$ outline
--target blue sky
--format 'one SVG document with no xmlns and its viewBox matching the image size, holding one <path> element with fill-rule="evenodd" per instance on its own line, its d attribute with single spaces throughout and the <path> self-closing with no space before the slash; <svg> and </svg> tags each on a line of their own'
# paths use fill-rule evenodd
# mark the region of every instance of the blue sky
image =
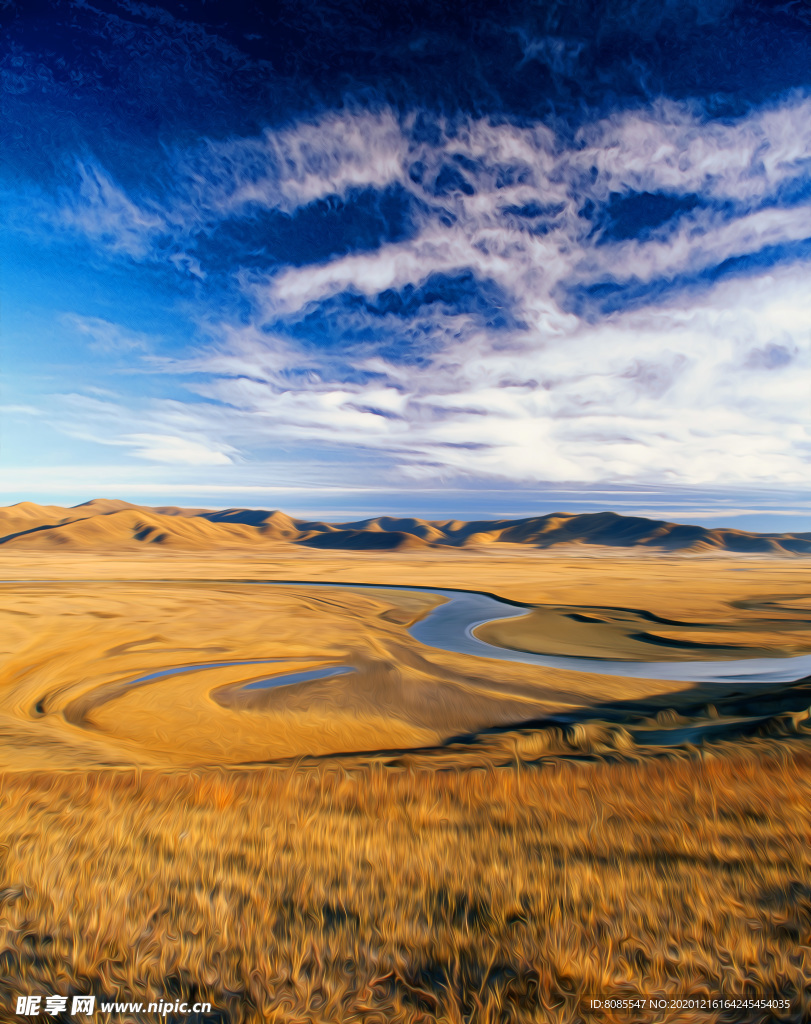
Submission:
<svg viewBox="0 0 811 1024">
<path fill-rule="evenodd" d="M 603 509 L 759 529 L 810 529 L 808 470 L 811 445 L 811 17 L 807 5 L 739 2 L 472 2 L 147 4 L 55 1 L 2 4 L 6 130 L 3 149 L 3 390 L 0 399 L 1 499 L 75 503 L 101 494 L 147 503 L 260 506 L 336 518 L 395 512 L 462 518 Z"/>
</svg>

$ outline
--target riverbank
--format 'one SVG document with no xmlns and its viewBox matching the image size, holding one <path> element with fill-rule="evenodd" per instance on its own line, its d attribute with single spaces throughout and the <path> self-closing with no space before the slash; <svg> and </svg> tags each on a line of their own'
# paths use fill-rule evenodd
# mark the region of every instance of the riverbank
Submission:
<svg viewBox="0 0 811 1024">
<path fill-rule="evenodd" d="M 0 597 L 4 681 L 0 687 L 0 766 L 7 770 L 68 769 L 105 765 L 176 766 L 232 764 L 355 751 L 433 747 L 457 736 L 623 701 L 647 702 L 653 714 L 696 697 L 687 684 L 502 662 L 428 648 L 413 635 L 442 598 L 433 592 L 256 586 L 258 579 L 284 579 L 483 589 L 513 601 L 568 608 L 582 644 L 595 635 L 594 607 L 634 608 L 661 619 L 691 623 L 735 637 L 742 656 L 756 643 L 764 647 L 764 619 L 769 622 L 769 644 L 775 654 L 798 651 L 808 634 L 805 562 L 767 559 L 612 557 L 582 559 L 489 549 L 485 552 L 371 555 L 279 550 L 275 557 L 84 556 L 3 558 Z M 287 672 L 306 680 L 296 685 L 264 688 L 256 684 Z M 328 672 L 331 665 L 352 669 L 340 677 Z M 705 688 L 701 698 L 710 703 L 719 695 Z M 607 651 L 622 658 L 622 642 Z"/>
</svg>

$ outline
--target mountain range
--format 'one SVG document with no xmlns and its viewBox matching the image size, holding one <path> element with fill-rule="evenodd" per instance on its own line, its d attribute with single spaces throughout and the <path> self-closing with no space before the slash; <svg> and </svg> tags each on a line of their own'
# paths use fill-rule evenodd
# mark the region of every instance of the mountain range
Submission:
<svg viewBox="0 0 811 1024">
<path fill-rule="evenodd" d="M 220 510 L 138 506 L 121 500 L 95 499 L 70 508 L 24 502 L 0 509 L 0 545 L 11 548 L 85 550 L 130 550 L 140 548 L 194 550 L 261 547 L 281 543 L 333 550 L 386 551 L 448 547 L 468 548 L 497 543 L 545 549 L 561 545 L 581 545 L 666 551 L 811 554 L 811 533 L 757 534 L 729 528 L 708 528 L 607 512 L 576 514 L 556 513 L 531 518 L 469 521 L 379 517 L 341 524 L 297 519 L 282 512 L 239 508 Z"/>
</svg>

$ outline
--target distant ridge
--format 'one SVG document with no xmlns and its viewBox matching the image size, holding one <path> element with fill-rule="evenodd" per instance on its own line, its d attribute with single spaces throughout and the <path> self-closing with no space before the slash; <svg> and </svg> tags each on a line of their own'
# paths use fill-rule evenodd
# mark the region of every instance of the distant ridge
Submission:
<svg viewBox="0 0 811 1024">
<path fill-rule="evenodd" d="M 811 533 L 758 534 L 727 528 L 705 528 L 608 512 L 577 514 L 559 513 L 515 520 L 435 521 L 385 516 L 340 524 L 295 519 L 282 512 L 235 508 L 216 511 L 169 506 L 147 507 L 111 499 L 96 499 L 68 508 L 24 502 L 0 509 L 0 546 L 11 548 L 116 551 L 151 547 L 201 551 L 223 548 L 258 548 L 281 543 L 336 550 L 375 551 L 415 550 L 444 547 L 468 548 L 496 544 L 520 545 L 540 550 L 562 545 L 692 552 L 811 554 Z"/>
</svg>

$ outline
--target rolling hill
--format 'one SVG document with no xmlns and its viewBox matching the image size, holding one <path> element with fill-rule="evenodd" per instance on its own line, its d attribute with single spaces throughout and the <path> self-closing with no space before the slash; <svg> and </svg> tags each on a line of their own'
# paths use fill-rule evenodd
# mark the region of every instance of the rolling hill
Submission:
<svg viewBox="0 0 811 1024">
<path fill-rule="evenodd" d="M 607 512 L 583 514 L 558 513 L 516 520 L 436 521 L 385 516 L 341 524 L 295 519 L 279 511 L 234 508 L 224 510 L 190 509 L 171 506 L 145 507 L 118 500 L 96 499 L 70 508 L 24 502 L 0 509 L 0 547 L 37 550 L 130 550 L 139 548 L 193 550 L 248 548 L 287 544 L 334 550 L 379 551 L 414 550 L 442 547 L 470 548 L 496 543 L 545 549 L 561 545 L 648 549 L 656 551 L 811 554 L 811 533 L 759 534 L 724 528 L 706 528 Z"/>
</svg>

